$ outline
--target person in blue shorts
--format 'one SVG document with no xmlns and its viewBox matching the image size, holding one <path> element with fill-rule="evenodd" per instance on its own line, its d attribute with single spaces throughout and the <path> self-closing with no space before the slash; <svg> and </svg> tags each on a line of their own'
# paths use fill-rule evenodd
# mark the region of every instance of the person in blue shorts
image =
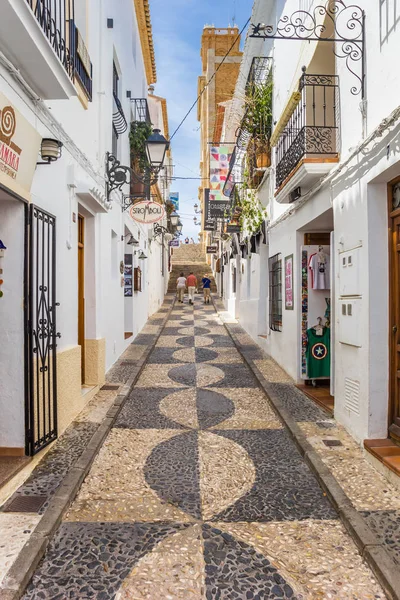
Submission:
<svg viewBox="0 0 400 600">
<path fill-rule="evenodd" d="M 210 300 L 210 293 L 211 281 L 208 277 L 208 274 L 205 274 L 202 280 L 203 291 L 204 297 L 204 302 L 205 304 L 209 304 Z"/>
</svg>

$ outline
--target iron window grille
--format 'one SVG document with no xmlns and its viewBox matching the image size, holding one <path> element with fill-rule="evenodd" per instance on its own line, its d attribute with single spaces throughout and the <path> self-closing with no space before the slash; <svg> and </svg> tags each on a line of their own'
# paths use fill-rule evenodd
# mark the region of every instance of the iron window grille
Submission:
<svg viewBox="0 0 400 600">
<path fill-rule="evenodd" d="M 340 146 L 340 136 L 339 125 L 340 121 L 339 106 L 339 79 L 337 75 L 307 74 L 303 67 L 303 74 L 300 79 L 299 90 L 301 97 L 277 143 L 276 152 L 277 161 L 276 174 L 276 188 L 280 187 L 286 179 L 297 166 L 302 159 L 309 159 L 321 157 L 337 158 Z"/>
<path fill-rule="evenodd" d="M 131 100 L 133 107 L 133 121 L 141 122 L 145 122 L 151 125 L 150 111 L 149 113 L 148 102 L 146 98 L 133 98 Z"/>
<path fill-rule="evenodd" d="M 279 253 L 269 258 L 269 326 L 271 330 L 280 332 L 282 329 L 282 263 L 281 254 Z"/>
</svg>

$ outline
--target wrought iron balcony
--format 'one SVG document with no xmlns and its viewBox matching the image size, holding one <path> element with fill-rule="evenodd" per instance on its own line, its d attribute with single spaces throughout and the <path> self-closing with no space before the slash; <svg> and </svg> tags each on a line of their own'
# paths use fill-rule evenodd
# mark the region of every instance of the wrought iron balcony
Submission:
<svg viewBox="0 0 400 600">
<path fill-rule="evenodd" d="M 72 29 L 69 25 L 74 22 L 74 0 L 26 0 L 45 35 L 49 41 L 60 61 L 71 78 L 73 78 L 75 69 L 74 58 L 74 51 L 71 38 L 71 33 Z"/>
<path fill-rule="evenodd" d="M 246 91 L 248 91 L 251 86 L 256 85 L 260 85 L 264 83 L 267 79 L 269 75 L 271 70 L 272 60 L 270 57 L 253 57 L 247 80 L 246 85 Z"/>
<path fill-rule="evenodd" d="M 92 100 L 92 77 L 93 69 L 87 49 L 83 39 L 79 31 L 74 22 L 71 22 L 71 39 L 72 43 L 71 46 L 73 50 L 74 70 L 75 77 L 78 79 L 87 96 L 90 101 Z"/>
<path fill-rule="evenodd" d="M 276 146 L 277 165 L 276 170 L 276 188 L 280 188 L 288 178 L 300 164 L 332 162 L 338 158 L 340 144 L 339 127 L 340 122 L 339 109 L 339 94 L 338 75 L 317 75 L 307 74 L 304 69 L 299 84 L 300 99 L 295 107 L 285 127 L 279 137 Z"/>
<path fill-rule="evenodd" d="M 131 100 L 133 104 L 133 121 L 144 122 L 151 124 L 151 120 L 148 106 L 148 102 L 146 98 L 133 98 Z"/>
</svg>

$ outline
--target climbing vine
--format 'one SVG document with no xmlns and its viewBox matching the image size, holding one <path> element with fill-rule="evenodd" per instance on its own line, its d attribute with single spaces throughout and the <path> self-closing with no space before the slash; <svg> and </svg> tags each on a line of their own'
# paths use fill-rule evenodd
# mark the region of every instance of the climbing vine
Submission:
<svg viewBox="0 0 400 600">
<path fill-rule="evenodd" d="M 241 211 L 240 218 L 240 224 L 242 232 L 246 235 L 251 235 L 260 232 L 263 222 L 267 217 L 267 210 L 263 207 L 258 198 L 256 191 L 251 188 L 249 181 L 249 172 L 246 168 L 243 175 L 244 180 L 241 189 L 240 207 Z"/>
</svg>

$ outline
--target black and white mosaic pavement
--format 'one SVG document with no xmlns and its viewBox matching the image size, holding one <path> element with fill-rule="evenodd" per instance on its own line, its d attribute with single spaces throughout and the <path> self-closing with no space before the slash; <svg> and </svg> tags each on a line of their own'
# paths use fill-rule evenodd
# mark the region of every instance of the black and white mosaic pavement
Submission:
<svg viewBox="0 0 400 600">
<path fill-rule="evenodd" d="M 25 599 L 62 599 L 137 600 L 144 598 L 159 600 L 239 600 L 328 598 L 379 599 L 369 570 L 363 566 L 355 548 L 345 533 L 332 507 L 270 406 L 253 375 L 241 358 L 229 335 L 222 327 L 213 306 L 197 303 L 193 306 L 176 304 L 136 385 L 121 411 L 78 496 L 52 542 L 25 595 Z M 343 595 L 330 596 L 334 580 L 343 579 L 346 568 L 353 571 Z M 329 565 L 319 573 L 314 564 L 314 554 Z M 333 539 L 329 553 L 321 552 L 321 540 Z M 144 333 L 136 337 L 135 344 L 146 344 L 152 336 Z M 301 548 L 301 560 L 293 560 L 296 544 Z M 252 344 L 248 349 L 256 360 L 260 351 Z M 317 411 L 312 415 L 314 422 L 327 419 Z M 295 399 L 287 394 L 287 403 L 294 403 Z"/>
</svg>

